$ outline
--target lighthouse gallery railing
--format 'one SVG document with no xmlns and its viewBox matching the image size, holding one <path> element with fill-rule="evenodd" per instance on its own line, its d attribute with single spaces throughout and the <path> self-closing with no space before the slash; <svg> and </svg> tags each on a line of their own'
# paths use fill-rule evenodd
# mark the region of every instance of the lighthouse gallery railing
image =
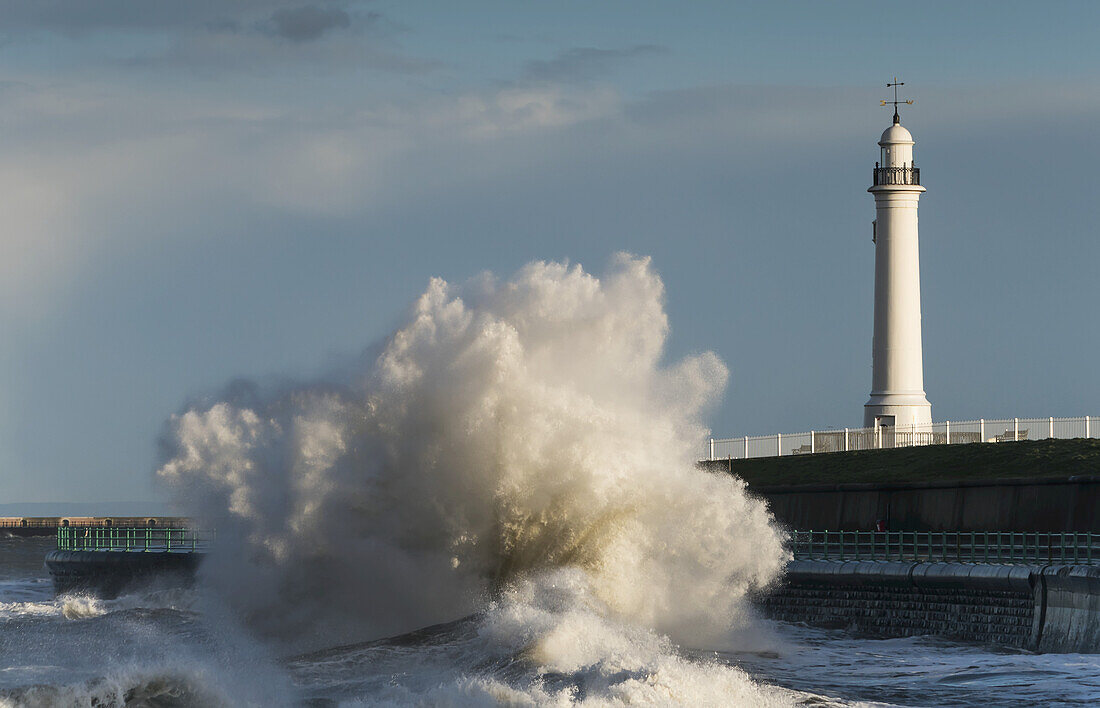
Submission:
<svg viewBox="0 0 1100 708">
<path fill-rule="evenodd" d="M 873 171 L 873 186 L 892 185 L 920 185 L 920 168 L 912 167 L 876 167 Z"/>
</svg>

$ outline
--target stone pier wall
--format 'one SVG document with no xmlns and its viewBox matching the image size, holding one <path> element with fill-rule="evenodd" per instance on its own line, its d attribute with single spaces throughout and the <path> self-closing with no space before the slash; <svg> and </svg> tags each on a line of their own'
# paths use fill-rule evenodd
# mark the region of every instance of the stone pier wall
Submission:
<svg viewBox="0 0 1100 708">
<path fill-rule="evenodd" d="M 1053 652 L 1100 652 L 1100 568 L 1081 566 L 1023 566 L 941 563 L 898 563 L 863 561 L 792 561 L 783 584 L 761 600 L 765 612 L 774 618 L 825 627 L 847 629 L 869 636 L 888 637 L 934 635 L 969 641 Z"/>
<path fill-rule="evenodd" d="M 793 529 L 871 530 L 880 519 L 892 530 L 941 531 L 1089 532 L 1100 529 L 1100 476 L 1040 479 L 997 479 L 932 482 L 818 485 L 750 485 L 750 492 L 766 500 L 778 521 Z"/>
<path fill-rule="evenodd" d="M 101 597 L 112 598 L 124 591 L 143 585 L 155 585 L 165 587 L 190 585 L 205 555 L 199 552 L 85 551 L 71 551 L 53 550 L 45 556 L 45 565 L 51 577 L 56 593 L 86 591 Z"/>
</svg>

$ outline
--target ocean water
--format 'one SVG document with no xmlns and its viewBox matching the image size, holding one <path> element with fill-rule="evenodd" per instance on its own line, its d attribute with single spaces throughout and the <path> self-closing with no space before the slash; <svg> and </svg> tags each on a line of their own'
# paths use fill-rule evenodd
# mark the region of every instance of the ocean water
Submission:
<svg viewBox="0 0 1100 708">
<path fill-rule="evenodd" d="M 570 598 L 524 596 L 489 604 L 481 613 L 393 638 L 328 647 L 301 654 L 281 654 L 235 625 L 206 598 L 203 588 L 149 590 L 107 601 L 76 595 L 55 597 L 41 561 L 53 538 L 1 538 L 0 549 L 0 706 L 409 706 L 574 706 L 651 705 L 718 706 L 850 706 L 1086 706 L 1100 703 L 1100 656 L 1039 654 L 963 644 L 927 637 L 886 640 L 858 639 L 845 634 L 758 620 L 728 640 L 749 649 L 698 649 L 678 646 L 651 632 L 622 626 L 572 607 Z M 560 588 L 568 595 L 568 578 L 561 578 Z"/>
<path fill-rule="evenodd" d="M 664 288 L 648 259 L 623 254 L 598 277 L 573 264 L 535 262 L 506 279 L 487 274 L 460 286 L 433 279 L 396 330 L 353 365 L 322 378 L 267 387 L 242 380 L 186 406 L 166 423 L 157 477 L 175 506 L 218 532 L 194 589 L 152 588 L 108 601 L 79 596 L 53 597 L 40 564 L 51 540 L 0 539 L 0 704 L 59 706 L 514 706 L 1089 705 L 1096 702 L 1097 664 L 1091 657 L 1043 657 L 920 639 L 881 643 L 766 622 L 755 617 L 751 598 L 779 579 L 787 559 L 783 533 L 739 478 L 700 471 L 694 461 L 708 433 L 703 416 L 720 398 L 730 372 L 713 352 L 670 358 Z"/>
</svg>

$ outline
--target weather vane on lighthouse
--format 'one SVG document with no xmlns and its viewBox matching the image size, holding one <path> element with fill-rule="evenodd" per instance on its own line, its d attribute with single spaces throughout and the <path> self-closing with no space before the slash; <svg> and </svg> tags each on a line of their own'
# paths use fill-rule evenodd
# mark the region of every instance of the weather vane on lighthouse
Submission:
<svg viewBox="0 0 1100 708">
<path fill-rule="evenodd" d="M 913 100 L 898 100 L 897 86 L 905 85 L 904 82 L 898 82 L 896 75 L 893 82 L 889 82 L 885 85 L 889 88 L 892 87 L 894 91 L 894 101 L 881 100 L 879 105 L 884 106 L 892 104 L 894 107 L 894 113 L 893 120 L 894 124 L 900 124 L 900 119 L 897 108 L 899 104 L 905 104 L 910 105 L 915 104 Z"/>
</svg>

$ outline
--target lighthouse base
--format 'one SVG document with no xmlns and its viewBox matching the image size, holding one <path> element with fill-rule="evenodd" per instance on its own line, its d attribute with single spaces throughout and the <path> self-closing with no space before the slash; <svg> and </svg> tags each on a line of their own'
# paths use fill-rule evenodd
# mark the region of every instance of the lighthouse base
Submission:
<svg viewBox="0 0 1100 708">
<path fill-rule="evenodd" d="M 931 405 L 924 392 L 913 394 L 900 394 L 894 393 L 880 394 L 872 393 L 870 400 L 864 405 L 864 426 L 868 428 L 878 426 L 930 426 L 932 422 L 931 413 Z"/>
</svg>

